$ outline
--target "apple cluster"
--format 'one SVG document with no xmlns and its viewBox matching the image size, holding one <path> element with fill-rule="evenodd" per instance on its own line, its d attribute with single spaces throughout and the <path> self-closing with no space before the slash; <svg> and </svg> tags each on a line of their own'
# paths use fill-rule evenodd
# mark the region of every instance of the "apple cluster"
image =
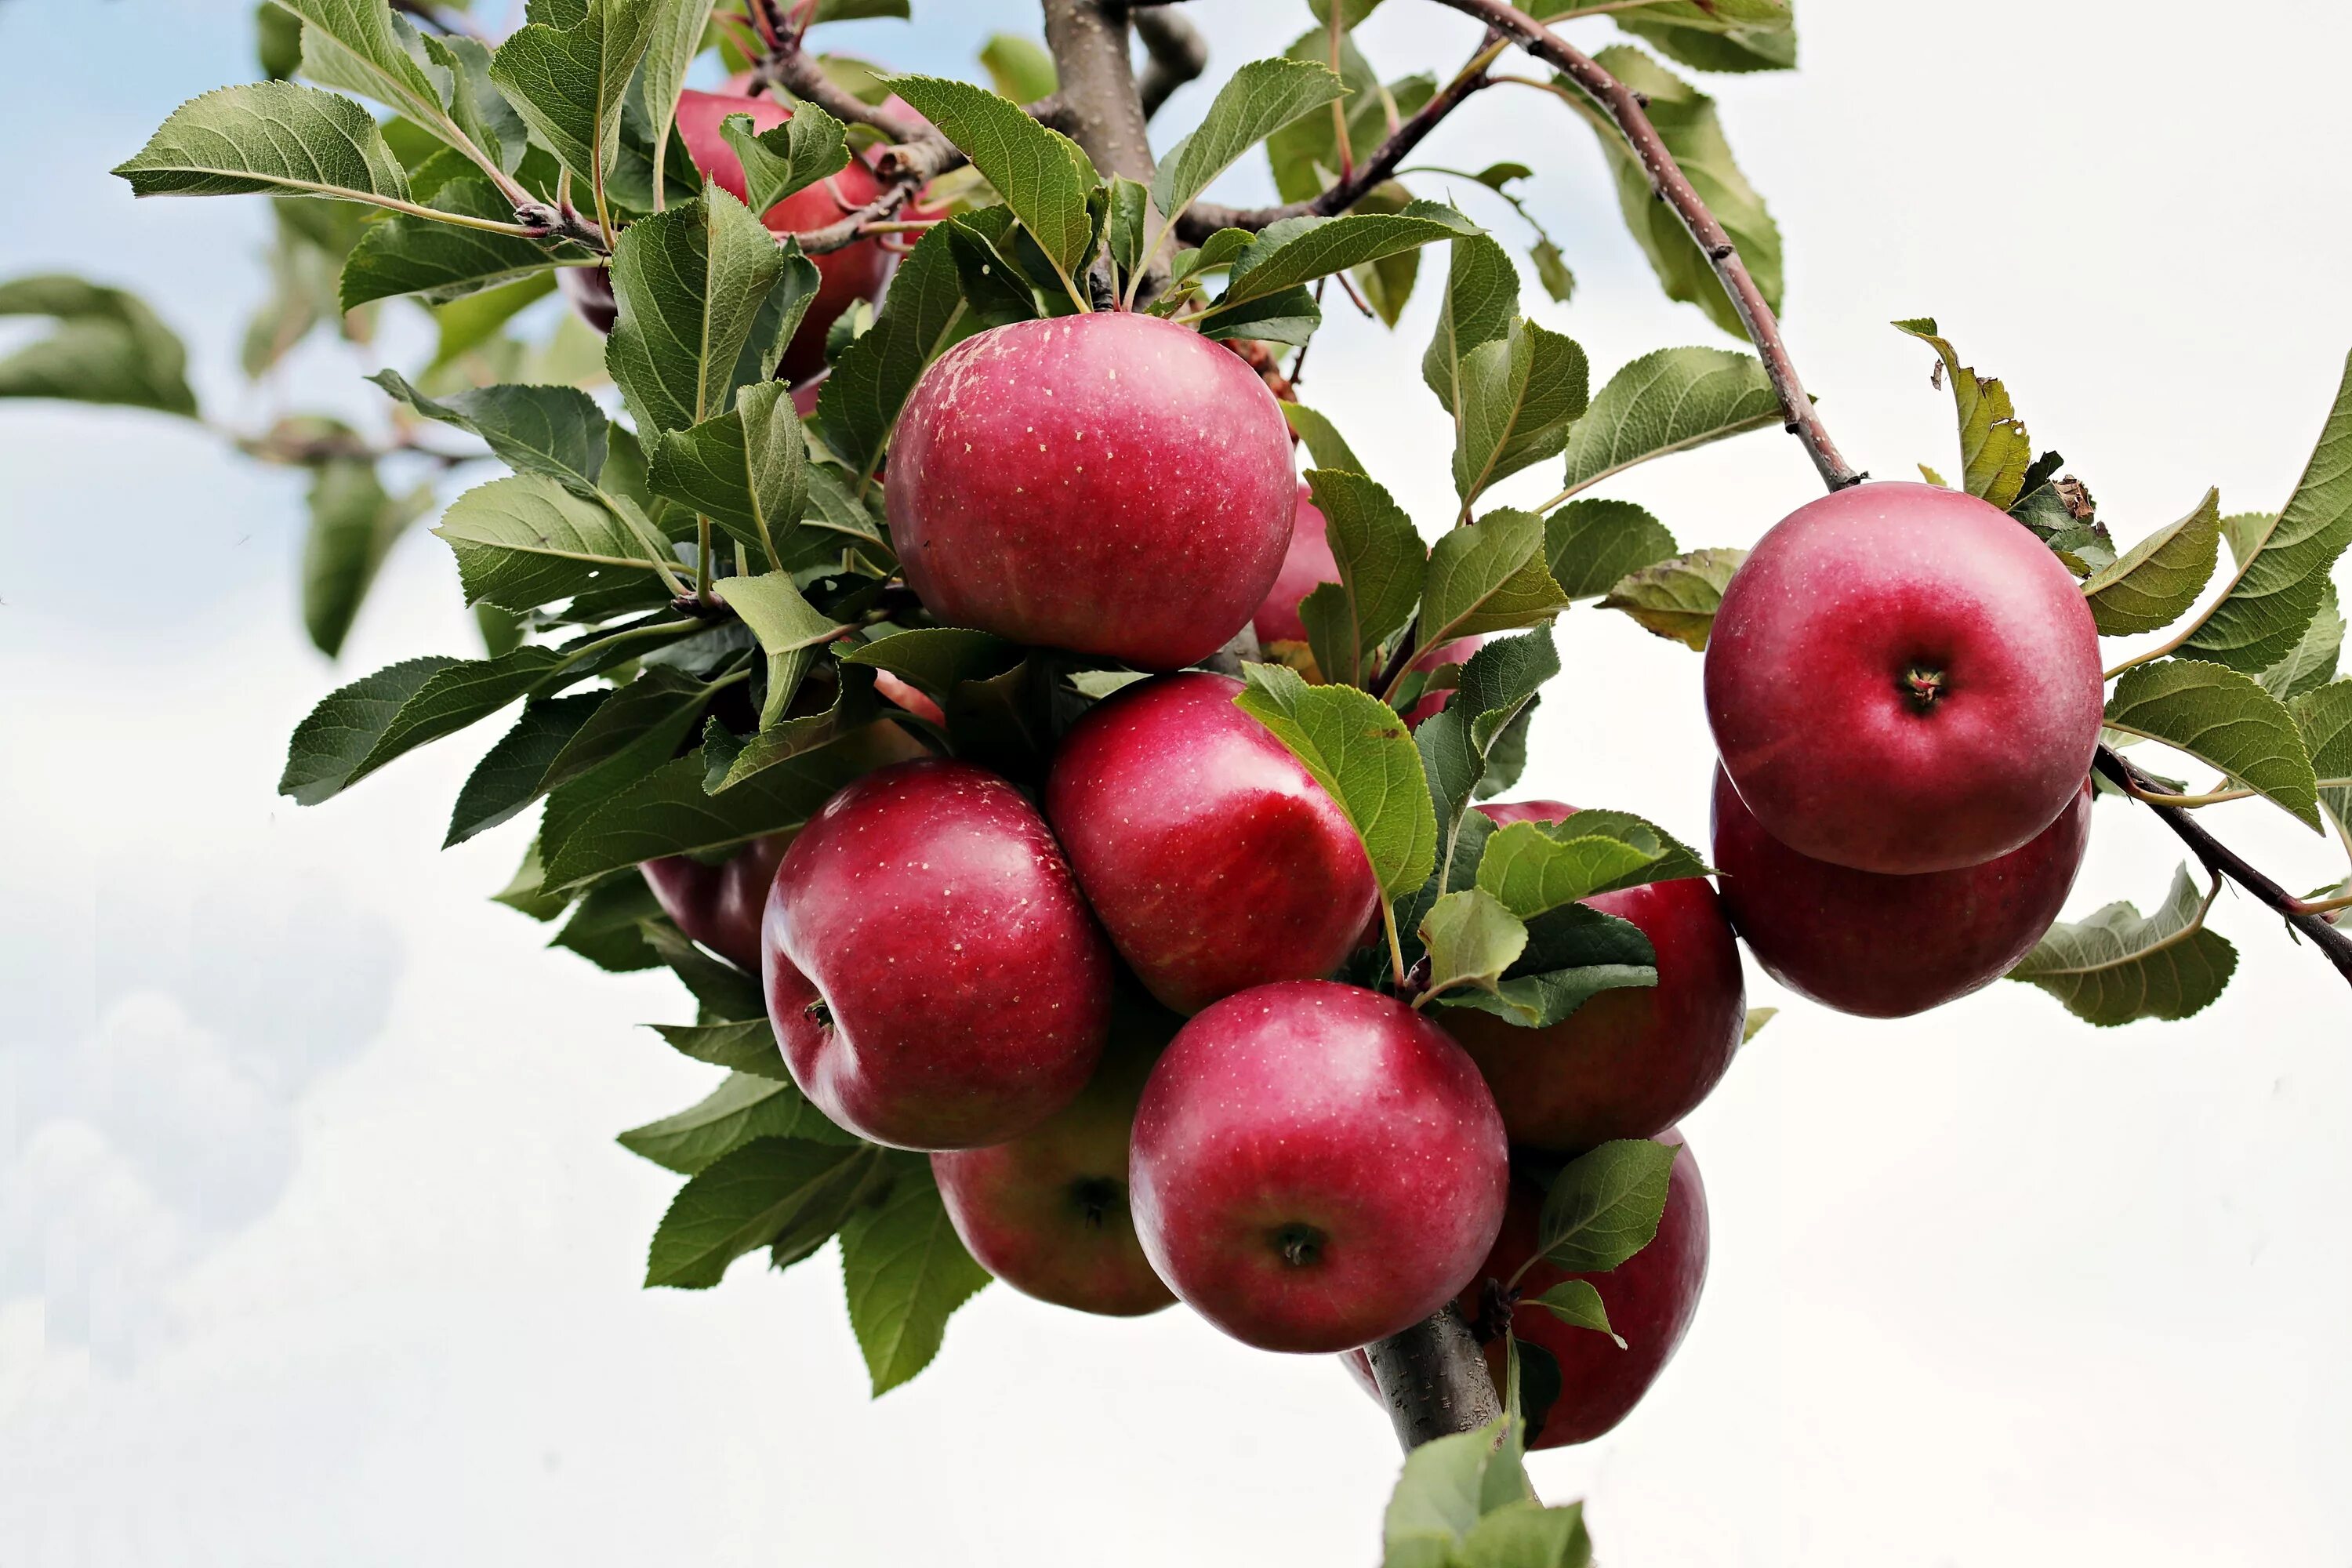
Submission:
<svg viewBox="0 0 2352 1568">
<path fill-rule="evenodd" d="M 1185 328 L 1136 313 L 1103 312 L 1016 323 L 971 336 L 939 357 L 916 386 L 894 438 L 886 505 L 908 583 L 940 620 L 1137 672 L 1066 731 L 1034 793 L 969 761 L 930 756 L 870 773 L 842 790 L 795 837 L 762 841 L 719 867 L 679 858 L 645 868 L 661 902 L 686 933 L 761 975 L 773 1028 L 794 1081 L 829 1119 L 873 1142 L 928 1152 L 950 1216 L 976 1260 L 1027 1294 L 1092 1313 L 1139 1315 L 1181 1300 L 1244 1342 L 1274 1351 L 1353 1353 L 1456 1300 L 1474 1320 L 1549 1351 L 1568 1374 L 1539 1441 L 1581 1441 L 1612 1426 L 1636 1402 L 1683 1338 L 1705 1274 L 1707 1221 L 1696 1167 L 1676 1159 L 1658 1240 L 1609 1276 L 1614 1338 L 1517 1304 L 1570 1277 L 1537 1258 L 1541 1171 L 1612 1139 L 1665 1139 L 1727 1069 L 1746 1022 L 1739 957 L 1718 896 L 1703 879 L 1651 883 L 1588 900 L 1640 929 L 1656 952 L 1657 986 L 1601 993 L 1559 1024 L 1527 1029 L 1466 1008 L 1436 1015 L 1333 976 L 1383 935 L 1382 895 L 1357 827 L 1296 755 L 1236 702 L 1243 682 L 1195 666 L 1250 626 L 1274 650 L 1304 659 L 1298 601 L 1338 573 L 1319 514 L 1297 479 L 1289 427 L 1264 382 L 1236 354 Z M 1485 805 L 1496 826 L 1565 819 L 1565 804 Z M 1423 653 L 1424 671 L 1466 661 L 1476 638 Z M 884 692 L 934 722 L 938 706 L 900 682 Z M 1417 724 L 1453 696 L 1439 685 L 1409 711 Z"/>
</svg>

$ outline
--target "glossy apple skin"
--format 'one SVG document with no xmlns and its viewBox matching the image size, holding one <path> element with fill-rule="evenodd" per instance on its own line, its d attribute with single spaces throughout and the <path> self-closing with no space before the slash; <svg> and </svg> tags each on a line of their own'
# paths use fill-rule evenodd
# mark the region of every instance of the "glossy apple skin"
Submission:
<svg viewBox="0 0 2352 1568">
<path fill-rule="evenodd" d="M 1010 783 L 964 763 L 926 758 L 884 768 L 845 787 L 798 835 L 780 863 L 766 908 L 761 955 L 771 1020 L 793 1079 L 829 1119 L 871 1141 L 914 1150 L 958 1149 L 1002 1142 L 1031 1131 L 1076 1098 L 1092 1075 L 1108 1028 L 1111 956 L 1042 819 Z"/>
<path fill-rule="evenodd" d="M 761 929 L 771 882 L 790 841 L 789 836 L 773 836 L 752 842 L 722 864 L 708 865 L 683 855 L 644 863 L 639 868 L 662 909 L 685 935 L 742 968 L 756 972 L 761 964 Z"/>
<path fill-rule="evenodd" d="M 1299 613 L 1299 603 L 1319 584 L 1339 582 L 1339 569 L 1328 539 L 1328 520 L 1313 503 L 1309 488 L 1302 482 L 1297 488 L 1294 528 L 1279 573 L 1252 620 L 1252 627 L 1263 648 L 1280 642 L 1305 644 L 1308 637 Z"/>
<path fill-rule="evenodd" d="M 1280 571 L 1292 530 L 1297 489 L 1287 426 L 1272 395 L 1236 354 L 1191 331 L 1139 313 L 1099 312 L 998 327 L 959 342 L 929 365 L 908 400 L 893 442 L 887 497 L 889 521 L 908 584 L 940 619 L 1029 644 L 1117 658 L 1144 669 L 1173 670 L 1207 657 L 1246 626 Z"/>
<path fill-rule="evenodd" d="M 795 384 L 824 371 L 826 331 L 857 300 L 879 301 L 896 264 L 893 255 L 878 239 L 866 239 L 812 258 L 822 280 L 806 315 L 784 352 L 778 374 Z M 677 116 L 677 131 L 695 165 L 712 182 L 740 201 L 748 195 L 740 160 L 720 132 L 725 118 L 737 113 L 750 115 L 756 134 L 788 121 L 791 110 L 772 100 L 688 90 L 681 93 Z M 761 220 L 772 232 L 786 233 L 824 227 L 880 195 L 881 184 L 863 162 L 854 157 L 838 174 L 798 191 L 768 209 Z"/>
<path fill-rule="evenodd" d="M 1497 1232 L 1508 1184 L 1507 1150 L 1501 1120 L 1473 1063 L 1442 1031 L 1394 998 L 1328 982 L 1302 980 L 1259 987 L 1220 1001 L 1187 1023 L 1155 1068 L 1136 1116 L 1130 1196 L 1146 1256 L 1178 1296 L 1220 1329 L 1257 1348 L 1295 1352 L 1339 1352 L 1392 1334 L 1427 1317 L 1469 1283 Z"/>
<path fill-rule="evenodd" d="M 1591 1441 L 1617 1426 L 1646 1394 L 1685 1339 L 1703 1288 L 1709 1256 L 1709 1226 L 1704 1184 L 1686 1145 L 1675 1161 L 1657 1234 L 1651 1243 L 1613 1271 L 1575 1276 L 1544 1263 L 1533 1267 L 1521 1283 L 1511 1325 L 1517 1338 L 1549 1352 L 1559 1363 L 1562 1391 L 1529 1437 L 1529 1449 L 1555 1448 Z M 1459 1300 L 1461 1310 L 1476 1321 L 1486 1280 L 1506 1281 L 1537 1247 L 1544 1188 L 1524 1177 L 1515 1178 L 1500 1235 L 1476 1281 Z M 1526 1304 L 1568 1279 L 1586 1279 L 1599 1290 L 1614 1331 L 1627 1342 L 1622 1350 L 1607 1335 L 1564 1323 L 1546 1309 Z M 1367 1356 L 1360 1350 L 1341 1358 L 1358 1383 L 1377 1400 L 1381 1398 Z M 1507 1352 L 1499 1335 L 1485 1350 L 1491 1377 L 1499 1392 L 1507 1375 Z M 1668 1130 L 1656 1141 L 1682 1145 L 1679 1130 Z"/>
<path fill-rule="evenodd" d="M 1576 1153 L 1612 1139 L 1650 1137 L 1673 1125 L 1705 1100 L 1721 1079 L 1741 1043 L 1746 1016 L 1744 983 L 1736 941 L 1716 889 L 1705 879 L 1682 879 L 1592 896 L 1584 904 L 1639 927 L 1656 952 L 1657 985 L 1601 992 L 1559 1023 L 1541 1029 L 1517 1027 L 1488 1014 L 1465 1008 L 1445 1009 L 1440 1022 L 1469 1052 L 1493 1090 L 1514 1143 L 1560 1152 Z M 1559 822 L 1574 810 L 1559 802 L 1538 801 L 1480 805 L 1478 809 L 1498 825 Z"/>
<path fill-rule="evenodd" d="M 1909 875 L 1979 864 L 2026 844 L 2058 816 L 2086 776 L 2099 732 L 2104 694 L 2095 625 L 2076 583 L 2053 552 L 2020 523 L 1970 495 L 1919 483 L 1856 485 L 1803 507 L 1771 530 L 1732 579 L 1716 617 L 1705 665 L 1706 707 L 1723 763 L 1748 806 L 1772 835 L 1804 855 L 1862 870 Z M 1914 670 L 1940 674 L 1941 693 L 1923 704 L 1907 687 Z"/>
<path fill-rule="evenodd" d="M 2061 911 L 2088 847 L 2093 794 L 2087 778 L 2060 817 L 2025 846 L 1981 866 L 1912 876 L 1888 876 L 1856 870 L 1804 857 L 1769 835 L 1719 768 L 1714 786 L 1714 859 L 1720 871 L 1725 912 L 1765 970 L 1789 988 L 1839 1011 L 1881 1019 L 1910 1016 L 1966 995 L 1999 979 L 2031 952 Z"/>
<path fill-rule="evenodd" d="M 1378 910 L 1379 889 L 1360 840 L 1338 805 L 1269 731 L 1233 704 L 1243 683 L 1211 672 L 1190 672 L 1136 683 L 1105 700 L 1070 730 L 1054 760 L 1045 791 L 1045 812 L 1087 899 L 1120 953 L 1157 1000 L 1184 1015 L 1255 984 L 1328 975 L 1344 961 Z"/>
<path fill-rule="evenodd" d="M 1136 1109 L 1151 1068 L 1182 1020 L 1123 990 L 1114 999 L 1110 1038 L 1094 1077 L 1079 1098 L 1028 1134 L 994 1147 L 932 1153 L 930 1163 L 950 1219 L 972 1256 L 993 1275 L 1031 1297 L 1089 1313 L 1122 1317 L 1150 1314 L 1174 1302 L 1174 1295 L 1152 1270 L 1135 1232 L 1128 1199 L 1130 1137 Z"/>
</svg>

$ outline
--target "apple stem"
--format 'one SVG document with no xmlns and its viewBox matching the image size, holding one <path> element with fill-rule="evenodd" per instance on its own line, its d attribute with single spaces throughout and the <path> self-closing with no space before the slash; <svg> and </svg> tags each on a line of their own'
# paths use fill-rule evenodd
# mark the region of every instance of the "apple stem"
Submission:
<svg viewBox="0 0 2352 1568">
<path fill-rule="evenodd" d="M 1367 1359 L 1402 1446 L 1408 1451 L 1438 1437 L 1479 1430 L 1500 1419 L 1505 1412 L 1482 1350 L 1468 1322 L 1451 1302 L 1432 1318 L 1366 1348 Z"/>
</svg>

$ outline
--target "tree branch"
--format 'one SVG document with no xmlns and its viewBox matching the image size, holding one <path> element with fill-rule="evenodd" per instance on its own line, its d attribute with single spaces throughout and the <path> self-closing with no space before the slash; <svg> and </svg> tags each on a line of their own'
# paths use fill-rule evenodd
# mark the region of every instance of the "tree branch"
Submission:
<svg viewBox="0 0 2352 1568">
<path fill-rule="evenodd" d="M 1479 1430 L 1505 1414 L 1482 1350 L 1459 1309 L 1450 1303 L 1433 1317 L 1399 1334 L 1367 1347 L 1367 1356 L 1375 1382 L 1388 1408 L 1401 1445 L 1409 1450 L 1440 1436 Z"/>
<path fill-rule="evenodd" d="M 1487 70 L 1508 42 L 1491 29 L 1486 43 L 1446 86 L 1357 165 L 1352 173 L 1310 200 L 1249 210 L 1195 202 L 1177 226 L 1181 237 L 1195 245 L 1220 228 L 1236 227 L 1255 232 L 1288 218 L 1309 216 L 1327 216 L 1340 214 L 1392 176 L 1407 156 L 1460 104 L 1492 83 Z"/>
<path fill-rule="evenodd" d="M 2217 839 L 2184 808 L 2145 799 L 2146 794 L 2158 792 L 2160 788 L 2113 749 L 2102 744 L 2095 758 L 2095 769 L 2146 804 L 2190 849 L 2210 874 L 2225 878 L 2281 915 L 2294 930 L 2316 944 L 2348 982 L 2352 980 L 2352 937 L 2267 877 Z"/>
<path fill-rule="evenodd" d="M 1138 89 L 1146 121 L 1154 116 L 1176 89 L 1204 74 L 1210 58 L 1207 42 L 1186 16 L 1169 7 L 1149 7 L 1132 12 L 1132 27 L 1147 51 L 1147 66 Z"/>
<path fill-rule="evenodd" d="M 1046 41 L 1059 72 L 1057 97 L 1066 121 L 1062 128 L 1084 149 L 1098 171 L 1150 184 L 1155 165 L 1146 130 L 1146 115 L 1129 57 L 1128 12 L 1119 0 L 1042 0 Z"/>
<path fill-rule="evenodd" d="M 1673 208 L 1713 267 L 1758 352 L 1782 405 L 1789 432 L 1798 437 L 1827 487 L 1833 491 L 1859 482 L 1864 478 L 1846 462 L 1827 432 L 1802 385 L 1772 311 L 1729 236 L 1694 189 L 1645 113 L 1646 101 L 1590 58 L 1505 0 L 1435 0 L 1475 18 L 1557 69 L 1598 102 L 1634 151 L 1659 197 Z"/>
</svg>

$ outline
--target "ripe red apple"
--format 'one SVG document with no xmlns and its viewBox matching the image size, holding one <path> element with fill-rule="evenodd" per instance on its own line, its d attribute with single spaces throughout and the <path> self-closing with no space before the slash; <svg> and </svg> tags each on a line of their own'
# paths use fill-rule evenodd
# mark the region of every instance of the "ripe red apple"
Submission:
<svg viewBox="0 0 2352 1568">
<path fill-rule="evenodd" d="M 1559 1364 L 1562 1389 L 1527 1443 L 1534 1450 L 1589 1442 L 1619 1426 L 1652 1386 L 1685 1336 L 1703 1287 L 1709 1254 L 1708 1215 L 1701 1174 L 1686 1145 L 1675 1163 L 1657 1233 L 1652 1242 L 1613 1271 L 1579 1276 L 1539 1262 L 1521 1279 L 1510 1324 L 1517 1338 L 1550 1352 Z M 1479 1320 L 1486 1281 L 1505 1282 L 1537 1248 L 1544 1188 L 1521 1177 L 1514 1181 L 1500 1234 L 1474 1286 L 1463 1293 L 1459 1305 L 1474 1322 Z M 1588 1279 L 1601 1295 L 1613 1331 L 1627 1342 L 1622 1350 L 1608 1334 L 1562 1322 L 1547 1309 L 1528 1303 L 1566 1279 Z M 1489 1371 L 1499 1392 L 1507 1375 L 1507 1350 L 1499 1334 L 1486 1346 Z M 1344 1359 L 1360 1384 L 1379 1398 L 1367 1357 L 1359 1351 Z M 1682 1145 L 1679 1130 L 1668 1130 L 1656 1141 Z"/>
<path fill-rule="evenodd" d="M 1152 1073 L 1135 1118 L 1130 1198 L 1146 1256 L 1177 1295 L 1222 1330 L 1258 1348 L 1299 1352 L 1344 1351 L 1397 1332 L 1435 1311 L 1469 1282 L 1497 1232 L 1508 1184 L 1507 1147 L 1501 1120 L 1472 1062 L 1439 1028 L 1393 997 L 1328 982 L 1297 981 L 1258 987 L 1217 1003 L 1184 1025 Z"/>
<path fill-rule="evenodd" d="M 1260 644 L 1270 655 L 1276 643 L 1306 644 L 1307 635 L 1299 614 L 1299 604 L 1321 584 L 1339 582 L 1339 568 L 1327 537 L 1328 520 L 1312 500 L 1310 488 L 1302 482 L 1297 488 L 1293 533 L 1275 582 L 1252 618 L 1252 627 Z"/>
<path fill-rule="evenodd" d="M 1915 482 L 1858 485 L 1802 507 L 1770 531 L 1730 582 L 1715 621 L 1704 668 L 1706 708 L 1725 768 L 1767 831 L 1803 855 L 1863 870 L 1905 875 L 1975 866 L 2022 846 L 2053 823 L 2081 786 L 2097 742 L 2104 701 L 2097 634 L 2084 599 L 2066 568 L 2029 530 L 1987 503 L 1964 493 Z"/>
<path fill-rule="evenodd" d="M 783 354 L 777 374 L 798 384 L 824 372 L 826 331 L 851 305 L 861 300 L 879 302 L 895 265 L 894 256 L 879 239 L 866 239 L 812 258 L 821 278 L 818 291 Z M 721 133 L 724 119 L 738 113 L 751 116 L 755 132 L 763 132 L 791 119 L 791 109 L 769 98 L 688 90 L 681 94 L 676 123 L 680 141 L 699 171 L 739 200 L 748 199 L 740 159 Z M 863 162 L 855 158 L 837 174 L 783 198 L 762 216 L 767 228 L 779 234 L 824 227 L 879 195 L 880 183 Z M 601 333 L 610 333 L 618 314 L 608 268 L 572 267 L 557 269 L 559 286 L 584 321 Z"/>
<path fill-rule="evenodd" d="M 1083 890 L 1119 952 L 1156 999 L 1186 1015 L 1254 984 L 1328 975 L 1345 960 L 1378 909 L 1379 890 L 1360 839 L 1339 807 L 1270 731 L 1233 704 L 1243 683 L 1219 674 L 1192 672 L 1133 684 L 1107 700 L 1070 730 L 1054 761 L 1045 792 L 1045 810 Z"/>
<path fill-rule="evenodd" d="M 1720 870 L 1725 910 L 1762 966 L 1785 986 L 1837 1010 L 1871 1017 L 1907 1016 L 1968 994 L 1999 979 L 2032 951 L 2062 910 L 2088 847 L 2093 795 L 2086 778 L 2059 818 L 2026 845 L 1980 866 L 1905 877 L 1864 872 L 1807 858 L 1770 836 L 1720 768 L 1714 785 L 1714 858 Z"/>
<path fill-rule="evenodd" d="M 770 1017 L 793 1079 L 831 1120 L 871 1141 L 913 1149 L 970 1148 L 1002 1142 L 1034 1129 L 1078 1096 L 1093 1072 L 1107 1033 L 1112 960 L 1043 820 L 1010 783 L 964 763 L 926 758 L 884 768 L 845 787 L 798 835 L 780 863 L 765 911 L 761 947 Z"/>
<path fill-rule="evenodd" d="M 1653 1137 L 1701 1103 L 1719 1081 L 1741 1042 L 1746 1015 L 1743 978 L 1737 945 L 1715 889 L 1705 879 L 1682 879 L 1592 896 L 1584 904 L 1639 927 L 1656 951 L 1657 985 L 1601 992 L 1559 1023 L 1544 1028 L 1521 1028 L 1481 1011 L 1451 1007 L 1439 1015 L 1444 1026 L 1468 1051 L 1493 1089 L 1513 1142 L 1571 1154 L 1612 1139 Z M 1538 801 L 1478 806 L 1496 824 L 1562 821 L 1575 809 L 1559 803 Z"/>
<path fill-rule="evenodd" d="M 1159 1310 L 1176 1300 L 1143 1256 L 1129 1206 L 1129 1144 L 1136 1109 L 1151 1068 L 1181 1020 L 1123 990 L 1114 998 L 1110 1038 L 1093 1079 L 1079 1098 L 1029 1133 L 995 1147 L 932 1153 L 931 1165 L 950 1219 L 971 1253 L 989 1272 L 1030 1296 L 1079 1310 L 1109 1316 L 1137 1316 Z"/>
<path fill-rule="evenodd" d="M 1187 329 L 1141 314 L 1103 311 L 1000 326 L 961 342 L 929 365 L 907 403 L 892 446 L 887 510 L 908 582 L 935 616 L 1024 643 L 1112 658 L 1149 669 L 1175 669 L 1207 657 L 1245 626 L 1278 574 L 1291 533 L 1297 489 L 1287 426 L 1271 393 L 1234 353 Z"/>
<path fill-rule="evenodd" d="M 795 384 L 824 370 L 826 331 L 857 300 L 878 301 L 890 278 L 895 257 L 878 239 L 865 239 L 812 258 L 821 277 L 820 287 L 779 365 L 779 375 Z M 791 119 L 791 110 L 772 100 L 688 90 L 681 93 L 677 114 L 677 131 L 691 159 L 705 176 L 740 200 L 747 199 L 747 189 L 740 158 L 720 132 L 724 120 L 737 113 L 750 115 L 755 133 L 761 133 Z M 762 216 L 766 226 L 778 234 L 824 227 L 880 195 L 881 184 L 863 162 L 854 157 L 840 172 L 779 201 Z"/>
<path fill-rule="evenodd" d="M 774 872 L 791 839 L 784 836 L 772 836 L 751 842 L 723 863 L 710 865 L 682 855 L 643 863 L 640 869 L 662 909 L 685 935 L 745 970 L 757 971 L 760 965 L 761 920 Z"/>
</svg>

